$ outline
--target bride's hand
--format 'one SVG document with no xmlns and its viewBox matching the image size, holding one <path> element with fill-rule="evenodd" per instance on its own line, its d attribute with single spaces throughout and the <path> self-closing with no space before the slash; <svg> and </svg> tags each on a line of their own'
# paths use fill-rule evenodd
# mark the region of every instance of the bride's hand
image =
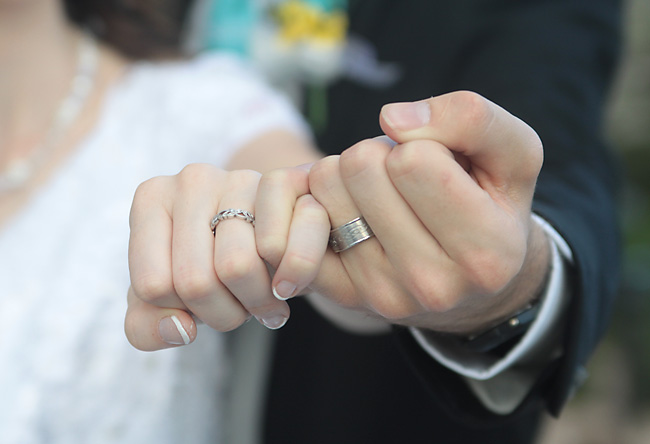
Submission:
<svg viewBox="0 0 650 444">
<path fill-rule="evenodd" d="M 130 218 L 131 234 L 129 248 L 129 262 L 131 277 L 125 326 L 126 337 L 139 350 L 155 350 L 189 343 L 196 338 L 196 318 L 218 331 L 227 331 L 237 328 L 253 316 L 268 328 L 275 329 L 284 325 L 290 314 L 288 304 L 273 295 L 293 296 L 306 287 L 317 273 L 327 245 L 329 222 L 326 212 L 308 193 L 308 169 L 299 167 L 272 171 L 265 175 L 249 170 L 227 171 L 203 164 L 188 165 L 178 175 L 153 178 L 141 185 L 136 192 Z M 227 209 L 243 210 L 256 218 L 254 225 L 244 212 L 238 217 L 218 221 L 213 235 L 210 224 L 215 215 Z M 272 280 L 267 263 L 277 271 Z"/>
</svg>

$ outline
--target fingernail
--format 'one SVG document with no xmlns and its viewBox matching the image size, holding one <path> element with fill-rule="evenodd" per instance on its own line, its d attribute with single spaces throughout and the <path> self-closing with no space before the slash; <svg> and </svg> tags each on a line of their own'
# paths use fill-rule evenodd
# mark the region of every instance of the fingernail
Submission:
<svg viewBox="0 0 650 444">
<path fill-rule="evenodd" d="M 187 345 L 191 342 L 190 337 L 178 318 L 176 316 L 172 316 L 161 319 L 158 326 L 159 333 L 163 341 L 171 345 Z"/>
<path fill-rule="evenodd" d="M 403 103 L 397 103 L 386 105 L 383 110 L 383 118 L 393 129 L 402 130 L 411 130 L 419 128 L 428 124 L 431 117 L 431 111 L 428 102 L 405 102 Z"/>
<path fill-rule="evenodd" d="M 293 296 L 297 286 L 287 281 L 281 281 L 278 285 L 271 289 L 275 297 L 280 300 L 285 301 Z"/>
<path fill-rule="evenodd" d="M 285 316 L 280 314 L 278 315 L 268 315 L 262 318 L 258 318 L 259 322 L 269 329 L 273 330 L 277 330 L 285 325 L 288 319 L 289 318 Z"/>
</svg>

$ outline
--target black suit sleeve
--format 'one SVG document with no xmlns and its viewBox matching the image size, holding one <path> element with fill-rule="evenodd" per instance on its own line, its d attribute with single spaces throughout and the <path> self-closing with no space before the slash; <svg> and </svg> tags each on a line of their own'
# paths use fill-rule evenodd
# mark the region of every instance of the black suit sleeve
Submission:
<svg viewBox="0 0 650 444">
<path fill-rule="evenodd" d="M 557 415 L 569 396 L 579 369 L 584 365 L 607 327 L 618 280 L 619 246 L 615 202 L 617 165 L 602 141 L 603 111 L 607 90 L 615 63 L 619 36 L 619 7 L 616 1 L 563 1 L 520 1 L 480 2 L 487 7 L 475 9 L 473 30 L 462 49 L 463 59 L 458 70 L 458 88 L 478 91 L 525 121 L 539 133 L 545 148 L 545 162 L 536 190 L 533 209 L 551 223 L 570 245 L 575 259 L 572 275 L 573 290 L 564 345 L 565 353 L 539 391 L 550 413 Z"/>
<path fill-rule="evenodd" d="M 551 364 L 522 407 L 540 402 L 556 416 L 570 395 L 577 372 L 585 363 L 606 329 L 618 283 L 619 245 L 615 201 L 617 178 L 616 163 L 602 140 L 603 109 L 616 62 L 620 37 L 620 6 L 618 0 L 465 0 L 456 2 L 404 0 L 351 0 L 351 32 L 373 44 L 380 62 L 394 63 L 402 69 L 402 79 L 385 91 L 350 81 L 341 81 L 329 90 L 329 128 L 319 138 L 320 146 L 331 152 L 338 152 L 358 140 L 378 134 L 377 115 L 382 104 L 397 101 L 415 100 L 455 90 L 465 89 L 478 92 L 524 120 L 539 133 L 545 148 L 545 162 L 537 185 L 533 209 L 551 223 L 570 245 L 575 258 L 575 267 L 571 270 L 573 290 L 562 359 Z M 449 387 L 455 387 L 447 399 L 458 398 L 458 416 L 485 419 L 501 419 L 480 408 L 475 399 L 466 399 L 448 379 L 452 377 L 442 367 L 415 356 L 417 348 L 405 345 L 418 371 L 437 394 Z M 411 338 L 399 336 L 406 345 Z"/>
</svg>

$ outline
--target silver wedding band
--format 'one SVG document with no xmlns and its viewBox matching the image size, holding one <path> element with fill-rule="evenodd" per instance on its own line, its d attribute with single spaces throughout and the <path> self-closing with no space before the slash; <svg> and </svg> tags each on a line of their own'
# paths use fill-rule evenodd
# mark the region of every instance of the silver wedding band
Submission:
<svg viewBox="0 0 650 444">
<path fill-rule="evenodd" d="M 335 253 L 339 253 L 348 249 L 374 236 L 373 232 L 363 217 L 358 217 L 330 231 L 329 245 Z"/>
<path fill-rule="evenodd" d="M 255 226 L 255 217 L 249 212 L 245 210 L 239 209 L 228 209 L 221 211 L 213 217 L 210 224 L 210 228 L 213 234 L 215 234 L 216 227 L 218 223 L 224 220 L 229 219 L 237 218 L 248 222 Z"/>
</svg>

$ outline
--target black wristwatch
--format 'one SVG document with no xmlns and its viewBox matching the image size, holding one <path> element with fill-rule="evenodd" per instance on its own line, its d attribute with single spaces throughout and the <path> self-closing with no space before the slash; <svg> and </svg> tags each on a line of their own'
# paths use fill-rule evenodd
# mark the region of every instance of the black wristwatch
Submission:
<svg viewBox="0 0 650 444">
<path fill-rule="evenodd" d="M 479 333 L 461 338 L 460 339 L 462 346 L 467 349 L 472 351 L 486 353 L 494 350 L 508 342 L 523 335 L 529 328 L 536 318 L 540 310 L 541 305 L 541 301 L 538 299 L 497 325 Z"/>
</svg>

